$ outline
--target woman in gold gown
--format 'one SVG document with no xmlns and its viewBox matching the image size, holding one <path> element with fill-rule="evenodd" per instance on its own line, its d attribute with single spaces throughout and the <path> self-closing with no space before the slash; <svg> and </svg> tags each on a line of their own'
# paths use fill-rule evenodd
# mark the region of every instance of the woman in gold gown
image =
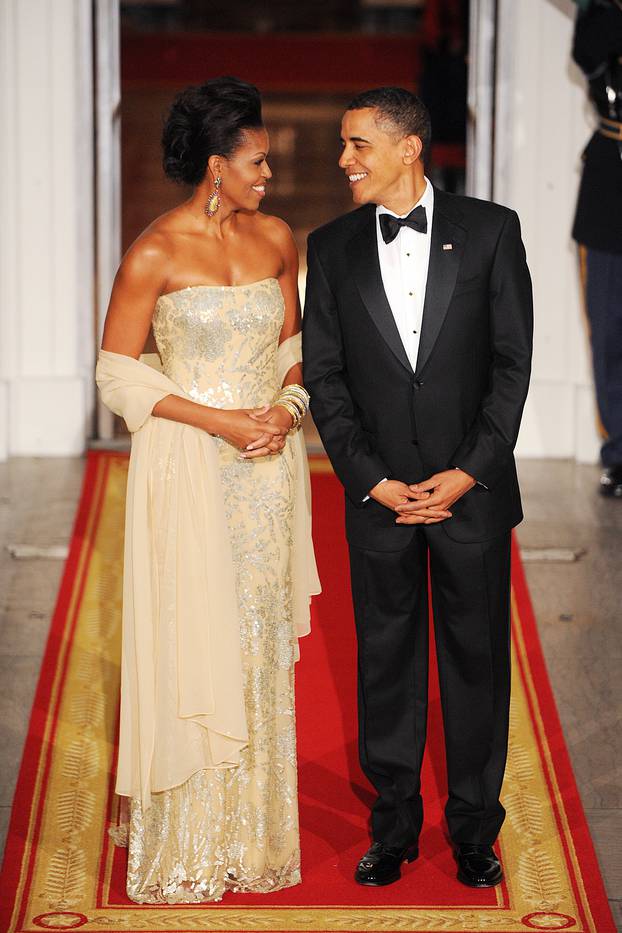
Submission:
<svg viewBox="0 0 622 933">
<path fill-rule="evenodd" d="M 115 279 L 96 376 L 105 403 L 124 417 L 133 436 L 126 509 L 120 741 L 117 792 L 129 799 L 127 891 L 133 901 L 178 903 L 219 900 L 226 890 L 266 893 L 300 882 L 293 665 L 297 657 L 297 636 L 308 632 L 309 597 L 319 589 L 310 536 L 308 472 L 299 423 L 309 401 L 301 385 L 297 250 L 286 223 L 258 211 L 271 175 L 267 162 L 268 142 L 257 89 L 235 78 L 221 78 L 182 92 L 175 100 L 163 133 L 164 167 L 169 178 L 194 186 L 190 198 L 152 223 L 129 249 Z M 139 359 L 151 326 L 160 356 L 156 368 Z"/>
</svg>

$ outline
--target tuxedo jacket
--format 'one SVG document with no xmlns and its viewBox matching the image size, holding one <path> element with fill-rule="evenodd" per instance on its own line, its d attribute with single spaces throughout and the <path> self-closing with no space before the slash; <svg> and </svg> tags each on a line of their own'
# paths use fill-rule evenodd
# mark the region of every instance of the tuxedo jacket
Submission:
<svg viewBox="0 0 622 933">
<path fill-rule="evenodd" d="M 426 479 L 436 472 L 459 466 L 479 483 L 452 506 L 453 517 L 441 523 L 446 533 L 457 542 L 480 542 L 501 535 L 523 519 L 513 453 L 530 377 L 533 319 L 531 282 L 516 212 L 492 203 L 435 190 L 429 266 L 418 357 L 414 371 L 407 357 L 383 287 L 377 247 L 375 205 L 364 206 L 314 231 L 308 239 L 308 270 L 303 326 L 303 363 L 305 384 L 311 395 L 311 412 L 330 460 L 346 492 L 346 526 L 349 543 L 370 550 L 398 550 L 408 545 L 417 527 L 395 525 L 395 513 L 372 500 L 364 501 L 371 488 L 385 477 L 412 483 Z"/>
</svg>

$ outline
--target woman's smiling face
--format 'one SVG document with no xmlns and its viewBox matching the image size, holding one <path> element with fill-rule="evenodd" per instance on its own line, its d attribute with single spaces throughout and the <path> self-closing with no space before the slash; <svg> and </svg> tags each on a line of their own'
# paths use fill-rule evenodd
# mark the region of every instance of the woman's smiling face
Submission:
<svg viewBox="0 0 622 933">
<path fill-rule="evenodd" d="M 257 210 L 266 192 L 266 184 L 272 176 L 267 160 L 269 145 L 268 134 L 264 127 L 246 129 L 238 147 L 230 157 L 221 161 L 221 170 L 222 184 L 221 195 L 225 203 L 233 210 Z"/>
</svg>

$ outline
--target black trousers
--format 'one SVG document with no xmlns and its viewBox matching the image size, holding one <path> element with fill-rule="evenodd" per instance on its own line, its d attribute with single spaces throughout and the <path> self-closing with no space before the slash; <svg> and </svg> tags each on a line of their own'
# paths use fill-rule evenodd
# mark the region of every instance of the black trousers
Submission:
<svg viewBox="0 0 622 933">
<path fill-rule="evenodd" d="M 351 577 L 358 645 L 359 719 L 359 750 L 362 769 L 379 794 L 372 811 L 372 838 L 388 845 L 405 846 L 418 840 L 423 818 L 420 773 L 426 735 L 428 678 L 428 560 L 429 556 L 435 635 L 445 736 L 449 794 L 445 812 L 450 835 L 455 843 L 493 844 L 506 815 L 499 798 L 506 763 L 510 691 L 510 533 L 483 543 L 468 544 L 452 542 L 440 524 L 418 527 L 409 547 L 395 552 L 380 552 L 350 547 Z"/>
<path fill-rule="evenodd" d="M 604 467 L 622 467 L 622 253 L 617 254 L 587 249 L 586 305 L 590 322 L 595 387 L 600 417 L 608 436 L 600 451 Z"/>
</svg>

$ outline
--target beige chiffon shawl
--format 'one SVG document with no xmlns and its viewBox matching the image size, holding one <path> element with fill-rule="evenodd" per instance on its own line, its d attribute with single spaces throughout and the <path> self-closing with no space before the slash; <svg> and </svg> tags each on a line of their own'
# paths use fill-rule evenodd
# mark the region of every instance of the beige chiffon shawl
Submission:
<svg viewBox="0 0 622 933">
<path fill-rule="evenodd" d="M 248 739 L 243 693 L 242 669 L 235 579 L 215 441 L 209 434 L 191 426 L 151 416 L 154 405 L 168 395 L 190 398 L 180 387 L 161 372 L 157 355 L 150 364 L 105 350 L 99 352 L 96 379 L 104 404 L 125 420 L 132 439 L 126 499 L 123 600 L 120 736 L 116 793 L 138 799 L 148 808 L 151 794 L 184 783 L 194 772 L 207 768 L 236 766 Z M 310 481 L 303 435 L 300 429 L 287 439 L 294 447 L 296 473 L 292 559 L 293 631 L 300 637 L 310 632 L 310 596 L 321 592 L 311 538 Z M 157 619 L 164 584 L 170 601 L 173 586 L 177 653 L 174 683 L 161 683 L 164 660 L 159 657 Z M 278 352 L 279 382 L 300 358 L 300 334 L 282 343 Z M 165 741 L 155 739 L 163 727 L 166 731 Z"/>
</svg>

